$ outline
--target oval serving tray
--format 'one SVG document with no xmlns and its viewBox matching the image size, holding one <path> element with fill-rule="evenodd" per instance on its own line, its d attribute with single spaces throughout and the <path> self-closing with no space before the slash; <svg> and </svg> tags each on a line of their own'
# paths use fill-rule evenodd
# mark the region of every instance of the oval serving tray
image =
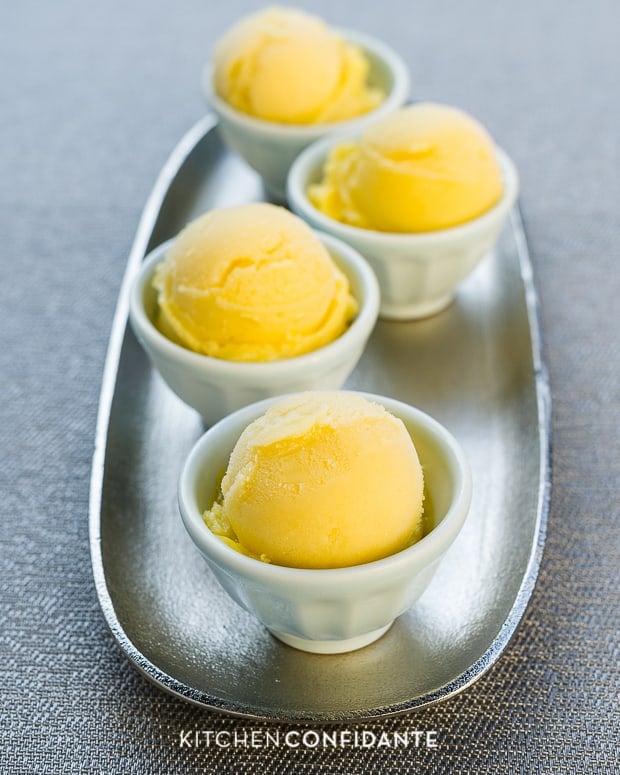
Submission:
<svg viewBox="0 0 620 775">
<path fill-rule="evenodd" d="M 104 616 L 117 642 L 136 668 L 162 688 L 203 707 L 254 718 L 284 721 L 333 721 L 374 718 L 410 710 L 448 698 L 469 686 L 497 661 L 521 619 L 533 589 L 543 549 L 550 482 L 549 447 L 549 391 L 541 351 L 532 273 L 520 217 L 515 210 L 497 248 L 460 287 L 453 306 L 435 317 L 412 323 L 379 322 L 365 353 L 346 386 L 353 389 L 386 394 L 419 407 L 446 425 L 462 443 L 472 465 L 474 490 L 471 516 L 422 599 L 375 644 L 350 654 L 327 656 L 303 653 L 281 644 L 222 591 L 183 529 L 176 501 L 177 478 L 186 454 L 204 430 L 200 417 L 175 397 L 155 373 L 127 325 L 129 287 L 144 255 L 206 209 L 264 198 L 259 178 L 223 146 L 214 118 L 208 116 L 187 132 L 162 170 L 142 216 L 121 290 L 104 371 L 91 480 L 90 541 L 95 584 Z"/>
</svg>

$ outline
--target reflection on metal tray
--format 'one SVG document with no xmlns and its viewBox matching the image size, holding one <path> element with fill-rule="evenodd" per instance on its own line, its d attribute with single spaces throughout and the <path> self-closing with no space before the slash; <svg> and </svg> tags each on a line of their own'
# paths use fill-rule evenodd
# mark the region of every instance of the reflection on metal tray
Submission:
<svg viewBox="0 0 620 775">
<path fill-rule="evenodd" d="M 519 215 L 515 212 L 496 249 L 460 287 L 453 306 L 433 318 L 411 323 L 379 322 L 366 351 L 346 387 L 393 396 L 425 410 L 447 426 L 462 443 L 473 467 L 474 493 L 470 518 L 421 600 L 376 643 L 356 652 L 332 657 L 302 653 L 279 643 L 221 590 L 182 527 L 176 502 L 177 478 L 185 456 L 204 429 L 199 418 L 164 386 L 127 327 L 128 286 L 147 251 L 177 233 L 188 221 L 209 208 L 263 198 L 260 180 L 223 146 L 214 120 L 207 116 L 182 139 L 162 171 L 142 217 L 119 298 L 104 376 L 91 484 L 91 550 L 96 587 L 105 618 L 121 648 L 140 671 L 163 688 L 199 705 L 259 719 L 328 721 L 376 717 L 409 710 L 447 698 L 471 684 L 500 657 L 523 614 L 535 582 L 544 541 L 549 483 L 549 404 L 547 382 L 541 359 L 531 270 Z"/>
</svg>

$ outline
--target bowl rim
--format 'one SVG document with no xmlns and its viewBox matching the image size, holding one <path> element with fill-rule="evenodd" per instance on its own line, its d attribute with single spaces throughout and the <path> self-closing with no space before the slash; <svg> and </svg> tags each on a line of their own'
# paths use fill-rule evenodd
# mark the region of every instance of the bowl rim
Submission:
<svg viewBox="0 0 620 775">
<path fill-rule="evenodd" d="M 498 202 L 489 209 L 474 218 L 454 226 L 430 231 L 405 233 L 393 232 L 386 232 L 358 227 L 340 222 L 328 216 L 314 206 L 307 197 L 306 190 L 310 169 L 319 164 L 323 165 L 329 151 L 337 143 L 358 139 L 361 133 L 359 130 L 342 133 L 315 141 L 298 155 L 289 169 L 286 186 L 287 198 L 293 211 L 317 228 L 337 236 L 341 239 L 378 247 L 389 245 L 395 247 L 402 247 L 458 241 L 484 229 L 491 224 L 504 217 L 516 200 L 519 188 L 519 179 L 516 167 L 509 155 L 499 146 L 495 144 L 494 148 L 501 170 L 504 183 L 504 190 Z"/>
<path fill-rule="evenodd" d="M 410 74 L 406 63 L 399 53 L 385 42 L 367 34 L 339 27 L 329 27 L 347 41 L 355 44 L 383 61 L 392 74 L 393 82 L 392 88 L 381 103 L 372 110 L 351 118 L 338 121 L 315 124 L 290 124 L 258 118 L 245 113 L 233 107 L 218 95 L 213 87 L 213 66 L 210 60 L 203 67 L 201 77 L 201 89 L 204 97 L 217 114 L 227 120 L 260 134 L 283 138 L 310 141 L 323 136 L 327 133 L 339 132 L 348 128 L 361 127 L 400 106 L 407 99 L 410 88 Z"/>
<path fill-rule="evenodd" d="M 207 561 L 245 578 L 263 582 L 299 584 L 310 587 L 324 587 L 333 583 L 354 582 L 370 575 L 379 578 L 403 574 L 411 564 L 421 570 L 440 558 L 455 540 L 468 514 L 471 500 L 472 478 L 469 464 L 461 445 L 445 426 L 423 411 L 403 402 L 383 395 L 353 390 L 340 390 L 378 403 L 404 422 L 424 429 L 447 460 L 455 482 L 455 495 L 442 521 L 418 542 L 388 557 L 362 564 L 337 568 L 313 569 L 296 568 L 267 563 L 242 554 L 224 543 L 205 524 L 193 494 L 197 478 L 211 456 L 213 447 L 233 430 L 237 439 L 248 424 L 276 402 L 296 394 L 290 393 L 253 403 L 227 416 L 214 425 L 196 442 L 185 460 L 179 479 L 177 493 L 178 503 L 183 523 L 191 539 Z"/>
<path fill-rule="evenodd" d="M 234 361 L 215 357 L 193 351 L 174 342 L 160 332 L 150 319 L 144 307 L 144 294 L 157 265 L 163 260 L 174 239 L 167 240 L 149 252 L 143 261 L 134 280 L 130 291 L 129 310 L 130 321 L 136 332 L 152 348 L 177 363 L 197 371 L 226 375 L 231 378 L 251 375 L 254 379 L 267 378 L 272 379 L 280 375 L 303 370 L 310 370 L 319 365 L 342 360 L 344 353 L 364 342 L 370 334 L 378 318 L 380 297 L 378 281 L 371 267 L 354 248 L 332 235 L 313 230 L 334 261 L 347 274 L 349 281 L 353 276 L 360 286 L 362 298 L 357 298 L 358 312 L 345 332 L 334 340 L 312 351 L 295 356 L 269 361 Z"/>
</svg>

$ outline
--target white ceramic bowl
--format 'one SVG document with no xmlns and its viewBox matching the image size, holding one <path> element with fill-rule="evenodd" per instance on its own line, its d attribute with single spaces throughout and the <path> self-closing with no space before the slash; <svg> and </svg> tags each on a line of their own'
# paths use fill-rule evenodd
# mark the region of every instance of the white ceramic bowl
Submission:
<svg viewBox="0 0 620 775">
<path fill-rule="evenodd" d="M 327 216 L 313 206 L 306 194 L 309 185 L 320 181 L 325 160 L 332 146 L 344 138 L 326 138 L 314 144 L 300 154 L 290 169 L 287 188 L 288 201 L 292 209 L 314 227 L 327 232 L 349 243 L 366 258 L 377 275 L 381 292 L 380 316 L 389 319 L 418 319 L 437 313 L 449 305 L 454 296 L 456 287 L 494 246 L 518 192 L 518 176 L 515 166 L 505 152 L 496 148 L 504 183 L 503 197 L 495 206 L 480 216 L 455 227 L 429 232 L 405 234 L 374 231 L 343 224 Z M 357 139 L 360 133 L 350 133 L 345 138 Z"/>
<path fill-rule="evenodd" d="M 409 76 L 407 66 L 399 55 L 384 43 L 369 36 L 346 30 L 336 30 L 345 39 L 359 46 L 367 56 L 370 64 L 369 83 L 373 86 L 380 86 L 385 90 L 386 98 L 376 109 L 355 118 L 343 121 L 309 125 L 295 125 L 272 122 L 252 117 L 232 107 L 215 93 L 212 80 L 213 72 L 211 64 L 204 67 L 202 78 L 202 90 L 209 104 L 218 117 L 220 130 L 227 144 L 261 175 L 269 195 L 280 202 L 285 200 L 287 173 L 295 157 L 309 144 L 329 134 L 350 129 L 357 131 L 404 104 L 409 93 Z"/>
<path fill-rule="evenodd" d="M 468 512 L 471 494 L 471 477 L 468 464 L 460 445 L 444 427 L 424 413 L 398 401 L 380 396 L 362 393 L 366 397 L 381 404 L 404 422 L 414 441 L 425 472 L 425 509 L 432 509 L 434 528 L 418 543 L 390 557 L 362 565 L 335 569 L 296 569 L 261 562 L 238 553 L 215 536 L 203 522 L 202 515 L 214 502 L 233 447 L 246 426 L 266 411 L 274 399 L 251 405 L 227 417 L 212 428 L 199 440 L 189 455 L 181 474 L 178 493 L 180 509 L 186 529 L 223 587 L 235 601 L 255 616 L 279 639 L 296 648 L 317 653 L 337 653 L 357 649 L 374 641 L 386 631 L 397 617 L 411 607 L 428 585 L 440 561 L 459 533 Z"/>
<path fill-rule="evenodd" d="M 132 288 L 130 299 L 130 321 L 134 332 L 168 386 L 186 403 L 198 411 L 208 426 L 235 410 L 259 400 L 284 393 L 306 390 L 340 388 L 357 363 L 378 316 L 379 291 L 376 279 L 368 265 L 353 248 L 328 235 L 316 234 L 336 264 L 348 277 L 352 293 L 359 304 L 358 314 L 346 331 L 336 340 L 307 354 L 269 362 L 237 362 L 215 358 L 194 352 L 173 342 L 161 333 L 154 324 L 157 307 L 156 292 L 151 285 L 156 265 L 162 261 L 172 241 L 163 243 L 146 257 Z"/>
</svg>

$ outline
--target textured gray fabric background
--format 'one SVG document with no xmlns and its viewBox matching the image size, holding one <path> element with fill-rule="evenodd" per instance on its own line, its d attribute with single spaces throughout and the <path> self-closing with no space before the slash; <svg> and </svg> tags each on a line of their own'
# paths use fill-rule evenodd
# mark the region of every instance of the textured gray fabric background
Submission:
<svg viewBox="0 0 620 775">
<path fill-rule="evenodd" d="M 160 167 L 177 140 L 203 113 L 198 74 L 214 40 L 232 20 L 262 3 L 239 0 L 216 3 L 195 0 L 88 3 L 72 0 L 45 3 L 24 0 L 0 5 L 0 231 L 1 237 L 0 400 L 0 658 L 1 670 L 0 771 L 9 773 L 348 772 L 612 773 L 618 770 L 618 492 L 620 229 L 620 102 L 618 98 L 620 5 L 612 0 L 559 3 L 548 0 L 453 2 L 386 0 L 377 5 L 352 1 L 302 3 L 331 22 L 373 33 L 398 48 L 412 68 L 413 96 L 457 104 L 480 118 L 517 162 L 521 175 L 521 202 L 542 305 L 542 324 L 553 395 L 554 477 L 546 550 L 532 604 L 508 651 L 490 674 L 452 701 L 414 714 L 360 727 L 374 730 L 437 729 L 438 750 L 180 749 L 181 729 L 250 730 L 258 725 L 208 713 L 163 694 L 135 673 L 109 635 L 99 610 L 90 569 L 87 526 L 89 476 L 101 375 L 109 332 L 124 265 L 142 207 Z"/>
</svg>

